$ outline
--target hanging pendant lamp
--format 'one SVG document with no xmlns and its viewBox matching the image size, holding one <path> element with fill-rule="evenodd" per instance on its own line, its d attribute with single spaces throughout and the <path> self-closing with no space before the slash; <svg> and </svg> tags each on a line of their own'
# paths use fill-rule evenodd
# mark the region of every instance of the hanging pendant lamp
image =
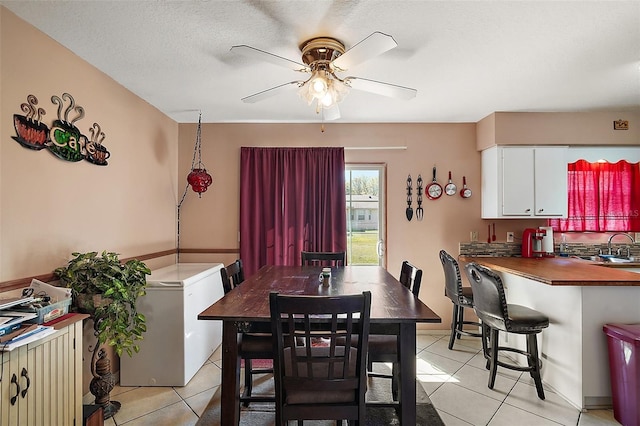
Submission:
<svg viewBox="0 0 640 426">
<path fill-rule="evenodd" d="M 191 172 L 188 174 L 187 179 L 188 184 L 192 187 L 193 191 L 197 193 L 200 198 L 202 193 L 207 191 L 208 187 L 212 184 L 213 180 L 211 175 L 207 171 L 201 160 L 201 112 L 199 118 L 196 137 L 196 141 L 194 149 L 194 154 L 192 162 Z M 197 164 L 196 161 L 196 156 L 197 158 Z"/>
</svg>

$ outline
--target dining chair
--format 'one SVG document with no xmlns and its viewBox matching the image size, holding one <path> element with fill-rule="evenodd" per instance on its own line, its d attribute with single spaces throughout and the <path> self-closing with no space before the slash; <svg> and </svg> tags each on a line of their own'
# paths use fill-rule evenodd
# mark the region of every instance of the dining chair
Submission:
<svg viewBox="0 0 640 426">
<path fill-rule="evenodd" d="M 439 251 L 439 257 L 442 264 L 445 278 L 445 295 L 452 301 L 453 305 L 450 339 L 449 340 L 448 349 L 452 350 L 456 338 L 460 339 L 461 335 L 476 337 L 482 337 L 482 333 L 464 330 L 464 325 L 471 325 L 479 328 L 481 324 L 475 321 L 464 321 L 464 309 L 474 309 L 474 304 L 473 291 L 471 287 L 462 285 L 462 281 L 459 266 L 456 260 L 444 250 Z M 483 338 L 483 350 L 487 351 L 486 342 Z"/>
<path fill-rule="evenodd" d="M 500 276 L 490 269 L 475 263 L 469 263 L 464 267 L 474 293 L 474 307 L 475 311 L 482 322 L 483 340 L 488 340 L 489 344 L 487 355 L 487 367 L 490 371 L 488 383 L 489 388 L 493 390 L 498 366 L 522 372 L 529 372 L 534 381 L 538 396 L 543 401 L 545 397 L 540 373 L 542 365 L 538 352 L 537 335 L 549 326 L 549 318 L 540 312 L 525 306 L 507 303 L 503 284 Z M 526 335 L 526 350 L 499 345 L 499 331 L 509 333 Z M 514 363 L 507 362 L 505 358 L 499 359 L 499 354 L 506 352 L 526 356 L 527 365 L 518 365 Z"/>
<path fill-rule="evenodd" d="M 315 252 L 301 251 L 301 257 L 302 265 L 309 265 L 318 264 L 326 266 L 345 266 L 346 252 Z"/>
<path fill-rule="evenodd" d="M 367 363 L 369 377 L 377 377 L 390 378 L 392 381 L 392 396 L 394 400 L 398 400 L 399 379 L 398 375 L 399 369 L 398 344 L 397 337 L 390 335 L 381 335 L 373 334 L 369 336 L 369 343 Z M 419 293 L 423 271 L 405 260 L 402 264 L 399 281 L 417 297 Z M 392 373 L 388 374 L 373 372 L 373 363 L 392 363 Z"/>
<path fill-rule="evenodd" d="M 245 407 L 249 406 L 249 402 L 274 402 L 276 398 L 272 395 L 252 395 L 253 390 L 254 376 L 273 373 L 273 368 L 254 368 L 252 360 L 273 360 L 274 348 L 272 344 L 272 336 L 268 333 L 242 333 L 239 340 L 238 349 L 239 354 L 244 364 L 244 389 L 240 399 Z M 221 277 L 225 295 L 244 281 L 244 272 L 241 259 L 237 259 L 236 261 L 226 267 L 221 268 Z"/>
<path fill-rule="evenodd" d="M 366 291 L 361 294 L 334 296 L 310 296 L 270 294 L 270 310 L 273 344 L 276 348 L 274 367 L 276 399 L 276 425 L 287 425 L 289 420 L 297 420 L 299 425 L 305 420 L 345 420 L 361 425 L 365 425 L 366 358 L 370 321 L 371 293 Z M 315 346 L 311 343 L 318 338 L 325 339 L 327 346 Z M 338 344 L 339 337 L 349 344 L 343 345 Z M 301 338 L 305 346 L 296 344 Z"/>
</svg>

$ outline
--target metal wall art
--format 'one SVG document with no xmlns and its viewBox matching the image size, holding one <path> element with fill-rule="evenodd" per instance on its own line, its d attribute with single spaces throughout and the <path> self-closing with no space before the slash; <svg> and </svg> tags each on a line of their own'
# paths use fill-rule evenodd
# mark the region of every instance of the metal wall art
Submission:
<svg viewBox="0 0 640 426">
<path fill-rule="evenodd" d="M 424 212 L 422 205 L 423 197 L 422 199 L 423 189 L 423 179 L 422 179 L 420 174 L 418 175 L 417 184 L 417 202 L 418 206 L 416 210 L 416 218 L 419 222 L 423 220 Z"/>
<path fill-rule="evenodd" d="M 410 175 L 409 175 L 406 182 L 407 198 L 407 200 L 406 217 L 408 221 L 411 221 L 413 217 L 412 198 L 412 180 Z"/>
<path fill-rule="evenodd" d="M 418 221 L 424 220 L 423 193 L 430 200 L 436 200 L 440 198 L 443 192 L 443 187 L 436 181 L 436 169 L 434 165 L 433 170 L 433 177 L 431 182 L 425 188 L 423 179 L 419 173 L 416 181 L 417 207 L 414 212 L 412 205 L 413 201 L 413 183 L 410 173 L 406 181 L 406 202 L 405 215 L 407 220 L 410 221 L 414 218 Z M 447 195 L 454 195 L 458 193 L 464 199 L 470 198 L 473 192 L 467 186 L 466 176 L 463 176 L 463 186 L 461 190 L 457 192 L 457 187 L 452 180 L 452 172 L 449 170 L 449 178 L 444 190 Z"/>
<path fill-rule="evenodd" d="M 25 115 L 14 114 L 14 126 L 16 133 L 12 138 L 25 148 L 33 150 L 41 150 L 45 148 L 58 158 L 65 161 L 74 162 L 85 160 L 95 165 L 106 166 L 110 153 L 102 143 L 105 138 L 105 134 L 97 123 L 93 123 L 93 125 L 89 130 L 91 138 L 87 138 L 74 124 L 84 117 L 84 108 L 77 106 L 73 97 L 67 93 L 63 93 L 61 97 L 55 95 L 51 96 L 51 102 L 57 106 L 57 119 L 53 121 L 50 128 L 40 120 L 46 113 L 43 108 L 37 107 L 39 101 L 33 94 L 27 95 L 27 102 L 20 106 Z M 74 117 L 69 118 L 71 111 L 74 111 Z"/>
</svg>

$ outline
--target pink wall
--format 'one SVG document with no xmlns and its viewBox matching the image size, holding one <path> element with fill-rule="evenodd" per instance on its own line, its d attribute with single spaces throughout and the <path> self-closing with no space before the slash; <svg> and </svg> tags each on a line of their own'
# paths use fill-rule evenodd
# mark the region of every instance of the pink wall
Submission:
<svg viewBox="0 0 640 426">
<path fill-rule="evenodd" d="M 56 267 L 64 264 L 73 251 L 116 251 L 124 257 L 175 248 L 175 207 L 177 196 L 177 124 L 108 77 L 5 9 L 0 7 L 0 28 L 1 44 L 0 85 L 2 96 L 0 103 L 0 282 L 51 272 Z M 51 95 L 61 97 L 64 92 L 68 92 L 85 111 L 85 117 L 74 124 L 89 138 L 89 130 L 96 121 L 106 134 L 103 144 L 112 152 L 107 166 L 97 166 L 85 161 L 74 163 L 60 160 L 46 150 L 36 151 L 24 148 L 14 141 L 13 114 L 24 114 L 20 107 L 30 93 L 35 95 L 46 112 L 41 121 L 50 126 L 57 117 L 57 106 L 51 102 Z"/>
<path fill-rule="evenodd" d="M 480 220 L 480 155 L 476 148 L 476 123 L 448 124 L 328 124 L 323 134 L 319 124 L 202 124 L 202 150 L 203 162 L 215 182 L 200 198 L 190 190 L 181 208 L 181 246 L 192 248 L 238 249 L 239 183 L 240 146 L 323 146 L 372 147 L 406 146 L 407 150 L 345 150 L 346 161 L 352 163 L 383 163 L 387 168 L 387 266 L 392 275 L 398 276 L 401 263 L 405 258 L 424 270 L 420 297 L 443 318 L 443 323 L 429 328 L 449 328 L 452 302 L 444 296 L 444 278 L 438 255 L 439 250 L 444 249 L 457 257 L 459 241 L 469 241 L 470 230 L 478 230 L 481 238 L 486 238 L 488 221 Z M 406 200 L 405 183 L 408 173 L 415 180 L 420 173 L 427 184 L 431 179 L 431 170 L 436 164 L 438 172 L 438 181 L 443 185 L 450 169 L 456 184 L 461 188 L 463 175 L 467 176 L 468 185 L 474 192 L 470 199 L 443 195 L 440 199 L 432 201 L 424 199 L 424 220 L 420 222 L 414 218 L 410 223 L 405 216 Z M 179 185 L 183 190 L 190 169 L 197 124 L 180 124 L 179 139 Z M 544 225 L 544 221 L 508 221 L 508 224 L 496 223 L 498 239 L 504 241 L 506 231 Z M 217 261 L 228 264 L 238 256 L 234 252 L 216 255 L 204 254 L 181 255 L 181 260 L 194 261 Z M 417 207 L 414 196 L 413 207 Z"/>
<path fill-rule="evenodd" d="M 5 9 L 0 7 L 0 203 L 0 282 L 37 275 L 50 273 L 58 266 L 65 264 L 73 251 L 115 251 L 126 257 L 175 248 L 175 206 L 177 202 L 178 125 L 160 112 L 125 89 L 117 83 Z M 90 136 L 88 129 L 97 121 L 106 135 L 104 145 L 112 152 L 107 166 L 97 166 L 84 161 L 73 163 L 60 160 L 45 150 L 35 151 L 24 148 L 14 141 L 13 114 L 23 114 L 20 107 L 30 93 L 35 95 L 46 112 L 42 121 L 49 126 L 57 117 L 57 107 L 50 102 L 51 95 L 61 96 L 65 92 L 70 93 L 85 110 L 85 117 L 75 123 L 84 135 Z M 84 363 L 83 392 L 88 394 L 88 386 L 91 379 L 88 347 L 95 343 L 91 322 L 84 322 Z M 153 268 L 174 262 L 173 256 L 147 262 Z M 112 370 L 118 371 L 118 357 L 112 356 Z"/>
<path fill-rule="evenodd" d="M 495 145 L 584 145 L 637 146 L 640 142 L 640 113 L 635 113 L 623 111 L 610 111 L 606 112 L 495 112 L 478 122 L 477 149 L 482 150 Z M 614 130 L 613 122 L 618 120 L 626 120 L 629 124 L 629 130 Z"/>
</svg>

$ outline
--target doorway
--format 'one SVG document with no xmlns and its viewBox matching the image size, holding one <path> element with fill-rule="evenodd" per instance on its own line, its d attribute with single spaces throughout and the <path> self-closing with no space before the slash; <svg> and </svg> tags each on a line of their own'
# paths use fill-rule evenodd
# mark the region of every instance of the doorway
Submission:
<svg viewBox="0 0 640 426">
<path fill-rule="evenodd" d="M 385 251 L 386 221 L 385 204 L 385 164 L 351 164 L 347 163 L 345 167 L 346 212 L 347 216 L 347 260 L 350 265 L 373 265 L 386 266 Z"/>
</svg>

